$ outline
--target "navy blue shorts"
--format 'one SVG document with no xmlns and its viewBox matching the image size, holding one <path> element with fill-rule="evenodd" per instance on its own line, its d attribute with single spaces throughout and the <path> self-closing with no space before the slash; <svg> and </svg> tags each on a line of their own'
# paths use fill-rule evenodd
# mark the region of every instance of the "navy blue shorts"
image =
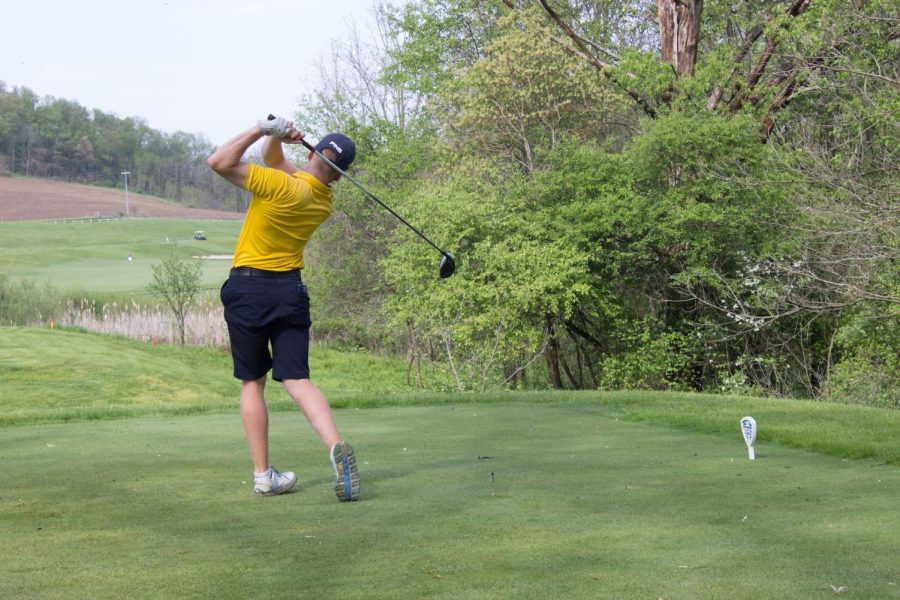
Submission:
<svg viewBox="0 0 900 600">
<path fill-rule="evenodd" d="M 274 380 L 309 379 L 308 357 L 310 318 L 310 301 L 306 287 L 299 277 L 269 278 L 231 274 L 221 289 L 220 295 L 229 332 L 235 377 L 244 381 L 256 380 L 266 375 L 271 368 Z"/>
</svg>

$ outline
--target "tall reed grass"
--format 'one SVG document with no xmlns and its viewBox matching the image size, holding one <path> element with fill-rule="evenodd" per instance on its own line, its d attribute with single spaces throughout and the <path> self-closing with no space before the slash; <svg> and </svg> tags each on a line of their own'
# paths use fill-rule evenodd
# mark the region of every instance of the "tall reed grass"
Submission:
<svg viewBox="0 0 900 600">
<path fill-rule="evenodd" d="M 96 333 L 117 335 L 153 343 L 178 343 L 178 332 L 174 317 L 165 306 L 144 306 L 135 301 L 103 303 L 88 299 L 67 301 L 58 321 L 50 325 L 77 328 Z M 228 334 L 223 315 L 223 308 L 216 297 L 202 297 L 188 313 L 185 320 L 185 341 L 186 345 L 223 346 L 228 345 Z"/>
</svg>

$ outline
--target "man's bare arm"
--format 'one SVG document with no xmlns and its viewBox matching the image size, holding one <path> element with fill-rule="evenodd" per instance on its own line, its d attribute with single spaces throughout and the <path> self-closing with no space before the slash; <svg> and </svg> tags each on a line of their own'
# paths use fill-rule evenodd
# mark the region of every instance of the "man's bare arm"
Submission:
<svg viewBox="0 0 900 600">
<path fill-rule="evenodd" d="M 283 140 L 273 136 L 268 138 L 264 141 L 262 154 L 265 165 L 274 168 L 281 170 L 289 175 L 292 175 L 299 170 L 294 164 L 287 160 L 283 152 L 282 143 L 288 139 Z"/>
</svg>

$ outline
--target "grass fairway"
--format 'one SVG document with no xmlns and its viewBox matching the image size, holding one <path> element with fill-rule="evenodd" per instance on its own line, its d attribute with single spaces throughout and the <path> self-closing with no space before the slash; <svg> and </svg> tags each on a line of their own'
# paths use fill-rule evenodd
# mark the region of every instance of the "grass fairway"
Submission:
<svg viewBox="0 0 900 600">
<path fill-rule="evenodd" d="M 23 278 L 50 283 L 58 289 L 79 289 L 103 292 L 142 293 L 152 280 L 152 265 L 157 264 L 175 248 L 186 257 L 196 256 L 229 255 L 233 252 L 242 221 L 193 221 L 177 219 L 130 219 L 120 221 L 72 223 L 32 222 L 0 223 L 0 272 L 10 277 Z M 212 259 L 203 261 L 202 286 L 216 289 L 227 276 L 231 260 Z M 203 230 L 209 238 L 205 241 L 195 241 L 193 235 L 195 230 Z M 134 261 L 126 260 L 130 252 Z"/>
<path fill-rule="evenodd" d="M 0 598 L 99 598 L 830 598 L 888 598 L 900 596 L 898 505 L 900 478 L 897 468 L 869 461 L 849 461 L 778 446 L 761 446 L 758 460 L 749 462 L 738 432 L 728 438 L 618 420 L 591 403 L 472 404 L 337 411 L 338 424 L 357 447 L 363 476 L 362 502 L 339 505 L 330 488 L 328 459 L 298 414 L 278 413 L 272 421 L 273 461 L 299 471 L 298 491 L 282 497 L 253 499 L 246 476 L 249 470 L 238 415 L 194 415 L 4 428 L 0 444 L 0 529 Z"/>
</svg>

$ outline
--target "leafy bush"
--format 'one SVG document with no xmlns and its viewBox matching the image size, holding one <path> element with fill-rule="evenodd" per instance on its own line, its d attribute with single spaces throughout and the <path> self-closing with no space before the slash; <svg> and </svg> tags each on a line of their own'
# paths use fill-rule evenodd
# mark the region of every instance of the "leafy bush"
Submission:
<svg viewBox="0 0 900 600">
<path fill-rule="evenodd" d="M 689 391 L 694 367 L 701 359 L 697 358 L 702 350 L 695 337 L 675 331 L 654 331 L 650 322 L 634 325 L 630 333 L 624 335 L 625 349 L 602 360 L 600 387 L 607 389 L 636 389 Z"/>
<path fill-rule="evenodd" d="M 883 407 L 900 408 L 900 329 L 900 323 L 891 313 L 885 314 L 872 304 L 862 306 L 846 319 L 837 336 L 836 344 L 844 356 L 839 360 L 827 382 L 827 398 L 835 401 Z"/>
<path fill-rule="evenodd" d="M 60 308 L 59 293 L 49 284 L 39 285 L 33 280 L 22 279 L 18 280 L 12 280 L 0 273 L 0 325 L 32 325 L 43 324 L 58 315 Z"/>
<path fill-rule="evenodd" d="M 895 353 L 892 360 L 883 360 L 887 357 L 875 357 L 861 353 L 850 357 L 838 364 L 829 380 L 829 389 L 828 399 L 832 401 L 881 407 L 900 408 L 900 368 Z"/>
</svg>

